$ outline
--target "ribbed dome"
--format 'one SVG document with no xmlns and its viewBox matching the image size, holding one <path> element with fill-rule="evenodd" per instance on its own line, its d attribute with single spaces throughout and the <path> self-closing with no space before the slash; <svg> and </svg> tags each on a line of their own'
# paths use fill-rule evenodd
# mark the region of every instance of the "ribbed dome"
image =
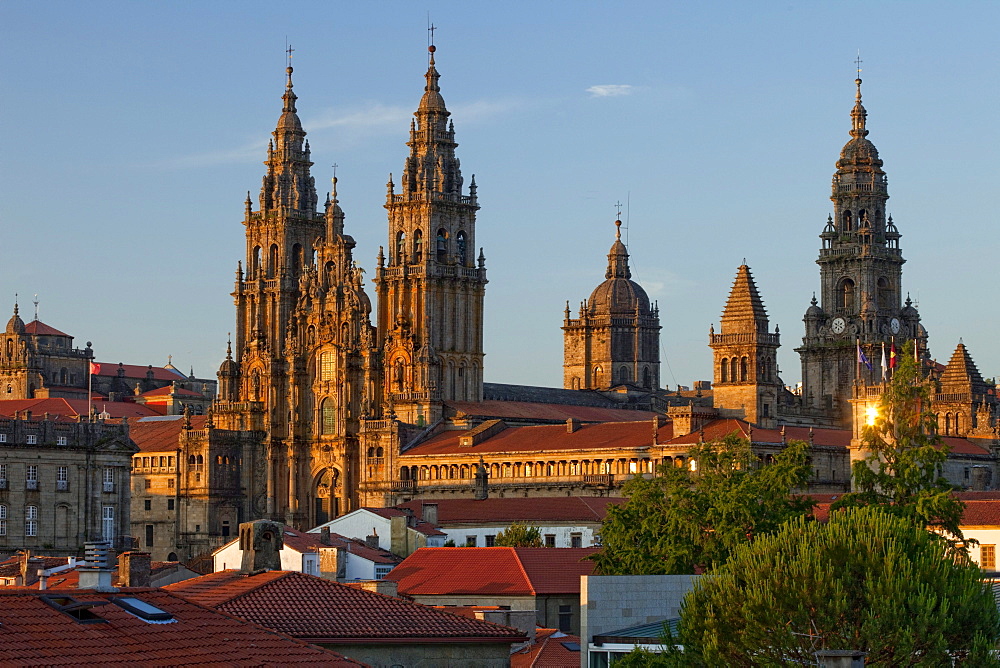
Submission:
<svg viewBox="0 0 1000 668">
<path fill-rule="evenodd" d="M 883 162 L 879 157 L 878 151 L 872 142 L 864 137 L 855 137 L 848 141 L 845 145 L 841 152 L 841 156 L 837 163 L 837 167 L 841 169 L 847 167 L 861 165 L 872 165 L 876 167 L 882 167 Z"/>
<path fill-rule="evenodd" d="M 277 126 L 278 130 L 290 130 L 301 131 L 302 128 L 300 120 L 295 112 L 288 111 L 290 112 L 283 112 L 279 119 Z"/>
<path fill-rule="evenodd" d="M 593 314 L 634 314 L 638 308 L 643 313 L 648 313 L 650 309 L 649 299 L 643 288 L 631 279 L 631 274 L 628 262 L 629 257 L 626 246 L 620 241 L 620 232 L 621 220 L 616 220 L 616 239 L 608 253 L 608 268 L 606 272 L 606 280 L 592 292 L 588 305 L 589 311 Z"/>
<path fill-rule="evenodd" d="M 425 92 L 420 102 L 419 110 L 429 110 L 446 111 L 445 103 L 440 93 L 439 80 L 440 76 L 435 67 L 435 63 L 433 55 L 431 55 L 428 70 L 425 76 L 427 82 L 425 88 Z"/>
<path fill-rule="evenodd" d="M 806 310 L 805 317 L 807 318 L 820 319 L 824 314 L 823 308 L 819 307 L 816 299 L 814 294 L 812 299 L 810 307 Z"/>
<path fill-rule="evenodd" d="M 604 281 L 592 292 L 588 305 L 590 312 L 596 314 L 634 314 L 637 309 L 644 314 L 650 310 L 649 298 L 643 288 L 633 280 L 622 278 L 612 278 Z"/>
<path fill-rule="evenodd" d="M 25 325 L 23 321 L 19 316 L 18 311 L 18 307 L 15 303 L 14 312 L 7 324 L 6 331 L 7 334 L 25 334 Z"/>
</svg>

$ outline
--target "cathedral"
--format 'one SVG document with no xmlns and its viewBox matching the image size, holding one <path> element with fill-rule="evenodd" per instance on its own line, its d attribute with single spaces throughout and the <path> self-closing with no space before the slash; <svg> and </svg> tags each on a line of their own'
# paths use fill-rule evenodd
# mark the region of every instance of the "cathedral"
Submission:
<svg viewBox="0 0 1000 668">
<path fill-rule="evenodd" d="M 937 379 L 941 430 L 954 448 L 946 473 L 957 485 L 992 479 L 995 458 L 995 387 L 983 380 L 962 343 L 946 367 L 932 363 L 918 312 L 904 294 L 899 230 L 887 212 L 887 175 L 867 129 L 859 78 L 849 138 L 840 155 L 832 183 L 833 212 L 820 233 L 820 290 L 805 313 L 800 355 L 803 383 L 801 393 L 790 392 L 778 375 L 779 328 L 771 324 L 749 266 L 739 266 L 719 324 L 708 331 L 714 379 L 685 391 L 660 388 L 659 308 L 631 276 L 628 251 L 616 229 L 604 277 L 574 316 L 565 308 L 563 389 L 484 383 L 483 312 L 487 276 L 484 250 L 476 246 L 477 187 L 473 176 L 466 185 L 457 154 L 455 127 L 445 103 L 431 45 L 423 95 L 412 118 L 402 171 L 386 185 L 387 237 L 372 275 L 374 303 L 367 292 L 334 180 L 321 208 L 289 66 L 282 110 L 267 150 L 263 180 L 256 202 L 248 194 L 244 214 L 246 257 L 237 266 L 233 294 L 237 317 L 234 337 L 218 374 L 219 394 L 209 419 L 218 429 L 259 434 L 259 445 L 244 466 L 248 489 L 244 517 L 271 517 L 299 527 L 314 526 L 359 507 L 393 505 L 416 498 L 614 494 L 626 478 L 667 465 L 685 466 L 690 445 L 736 431 L 747 437 L 765 461 L 794 437 L 811 443 L 815 491 L 837 493 L 850 488 L 850 460 L 858 446 L 858 412 L 878 398 L 885 377 L 880 355 L 913 340 L 926 373 Z"/>
</svg>

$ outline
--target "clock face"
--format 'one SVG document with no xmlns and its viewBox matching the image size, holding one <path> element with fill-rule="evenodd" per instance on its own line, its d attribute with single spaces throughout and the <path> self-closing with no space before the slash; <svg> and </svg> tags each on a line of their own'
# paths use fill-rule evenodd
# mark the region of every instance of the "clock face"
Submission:
<svg viewBox="0 0 1000 668">
<path fill-rule="evenodd" d="M 837 334 L 840 334 L 844 332 L 846 328 L 846 321 L 840 317 L 836 317 L 832 322 L 832 331 Z"/>
<path fill-rule="evenodd" d="M 893 334 L 897 334 L 900 330 L 900 322 L 898 318 L 892 318 L 890 322 L 890 329 Z"/>
</svg>

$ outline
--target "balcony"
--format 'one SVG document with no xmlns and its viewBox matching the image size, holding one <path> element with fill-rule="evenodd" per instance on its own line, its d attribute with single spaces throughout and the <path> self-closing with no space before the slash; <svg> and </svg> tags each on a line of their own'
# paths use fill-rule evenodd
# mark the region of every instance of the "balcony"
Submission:
<svg viewBox="0 0 1000 668">
<path fill-rule="evenodd" d="M 103 484 L 103 492 L 110 493 L 115 491 L 115 487 L 114 482 L 109 482 L 105 481 Z"/>
<path fill-rule="evenodd" d="M 0 479 L 0 490 L 7 490 L 8 488 L 8 483 L 7 479 Z"/>
<path fill-rule="evenodd" d="M 614 483 L 615 475 L 613 474 L 588 474 L 583 476 L 583 483 L 589 485 L 606 486 L 610 486 Z"/>
<path fill-rule="evenodd" d="M 68 491 L 69 487 L 67 480 L 56 480 L 56 491 L 63 492 Z"/>
<path fill-rule="evenodd" d="M 29 479 L 30 480 L 26 480 L 25 487 L 26 490 L 38 490 L 38 481 Z"/>
</svg>

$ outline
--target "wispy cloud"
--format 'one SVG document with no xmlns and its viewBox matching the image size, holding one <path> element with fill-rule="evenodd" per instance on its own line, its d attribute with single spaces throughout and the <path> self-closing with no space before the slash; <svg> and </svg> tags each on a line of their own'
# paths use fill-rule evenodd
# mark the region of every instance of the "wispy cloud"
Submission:
<svg viewBox="0 0 1000 668">
<path fill-rule="evenodd" d="M 174 169 L 238 163 L 243 163 L 260 160 L 265 151 L 267 140 L 258 140 L 237 148 L 199 153 L 171 158 L 153 163 L 152 166 L 167 169 Z"/>
<path fill-rule="evenodd" d="M 405 124 L 413 111 L 400 107 L 383 105 L 379 103 L 374 103 L 363 107 L 348 110 L 337 108 L 328 109 L 317 116 L 304 120 L 303 125 L 307 131 L 316 131 L 331 128 L 347 128 L 357 130 L 378 130 L 382 128 L 398 128 L 401 124 Z"/>
<path fill-rule="evenodd" d="M 624 96 L 632 94 L 636 89 L 633 85 L 612 84 L 605 85 L 597 85 L 587 88 L 586 91 L 593 97 L 609 97 Z"/>
</svg>

